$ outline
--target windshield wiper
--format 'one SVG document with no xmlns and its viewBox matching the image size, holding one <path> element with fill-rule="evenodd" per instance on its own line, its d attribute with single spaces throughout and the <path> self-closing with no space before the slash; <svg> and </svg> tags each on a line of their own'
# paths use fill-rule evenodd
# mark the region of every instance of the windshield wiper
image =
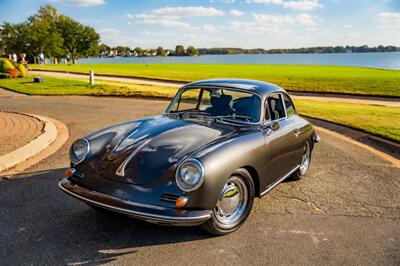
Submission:
<svg viewBox="0 0 400 266">
<path fill-rule="evenodd" d="M 246 121 L 246 122 L 250 122 L 252 121 L 252 117 L 247 116 L 243 115 L 239 115 L 233 114 L 231 115 L 217 116 L 214 118 L 221 119 L 226 119 L 226 118 L 231 120 L 232 119 L 236 120 L 237 119 L 242 119 Z"/>
<path fill-rule="evenodd" d="M 182 116 L 186 114 L 190 116 L 191 115 L 200 115 L 205 116 L 209 116 L 213 115 L 207 112 L 201 111 L 178 111 L 176 112 L 171 112 L 167 114 L 171 114 L 178 115 Z"/>
</svg>

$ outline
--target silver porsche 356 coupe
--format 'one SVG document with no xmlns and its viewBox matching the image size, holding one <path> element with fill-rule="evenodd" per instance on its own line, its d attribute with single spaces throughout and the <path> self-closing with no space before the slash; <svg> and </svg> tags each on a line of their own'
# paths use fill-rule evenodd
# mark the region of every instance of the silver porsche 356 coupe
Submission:
<svg viewBox="0 0 400 266">
<path fill-rule="evenodd" d="M 166 225 L 201 225 L 205 229 L 215 235 L 227 234 L 239 228 L 246 220 L 252 207 L 254 197 L 261 197 L 287 178 L 299 179 L 305 175 L 309 167 L 314 144 L 320 139 L 309 122 L 298 115 L 292 101 L 284 89 L 272 84 L 258 81 L 232 79 L 215 79 L 194 82 L 183 86 L 177 93 L 164 114 L 112 126 L 91 134 L 74 142 L 70 150 L 71 168 L 66 171 L 64 179 L 60 181 L 59 186 L 63 191 L 97 209 L 121 213 L 150 222 Z"/>
</svg>

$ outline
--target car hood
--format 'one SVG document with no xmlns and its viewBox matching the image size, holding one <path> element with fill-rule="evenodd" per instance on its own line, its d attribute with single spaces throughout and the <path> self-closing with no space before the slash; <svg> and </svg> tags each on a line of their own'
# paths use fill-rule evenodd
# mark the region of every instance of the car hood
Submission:
<svg viewBox="0 0 400 266">
<path fill-rule="evenodd" d="M 173 165 L 189 154 L 210 143 L 227 137 L 235 132 L 235 128 L 231 126 L 203 121 L 193 121 L 177 119 L 166 116 L 160 116 L 134 121 L 100 131 L 87 137 L 90 142 L 93 146 L 105 136 L 109 136 L 107 142 L 101 152 L 96 153 L 91 163 L 98 174 L 104 177 L 118 181 L 138 185 L 146 184 L 170 176 L 174 170 Z M 99 149 L 94 146 L 94 150 Z"/>
</svg>

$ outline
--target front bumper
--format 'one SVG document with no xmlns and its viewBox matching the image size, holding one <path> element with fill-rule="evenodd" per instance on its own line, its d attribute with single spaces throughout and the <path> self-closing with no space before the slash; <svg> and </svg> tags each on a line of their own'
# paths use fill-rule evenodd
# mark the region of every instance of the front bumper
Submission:
<svg viewBox="0 0 400 266">
<path fill-rule="evenodd" d="M 64 178 L 58 184 L 59 188 L 64 192 L 91 205 L 117 212 L 139 219 L 158 224 L 184 226 L 192 226 L 201 224 L 211 218 L 211 211 L 205 210 L 185 210 L 169 208 L 145 204 L 121 199 L 108 195 L 80 186 L 72 181 L 68 178 Z"/>
</svg>

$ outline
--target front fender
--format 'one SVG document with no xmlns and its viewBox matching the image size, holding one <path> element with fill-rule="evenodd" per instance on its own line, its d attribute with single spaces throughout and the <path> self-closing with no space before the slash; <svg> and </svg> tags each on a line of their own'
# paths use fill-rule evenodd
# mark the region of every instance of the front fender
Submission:
<svg viewBox="0 0 400 266">
<path fill-rule="evenodd" d="M 253 131 L 235 138 L 223 141 L 223 142 L 210 146 L 194 155 L 192 156 L 199 159 L 203 163 L 205 171 L 205 179 L 203 184 L 198 190 L 191 193 L 190 197 L 193 204 L 188 205 L 192 208 L 200 208 L 213 209 L 218 201 L 221 192 L 227 180 L 235 170 L 248 166 L 252 167 L 257 170 L 262 168 L 264 155 L 265 155 L 263 134 L 259 131 Z"/>
</svg>

